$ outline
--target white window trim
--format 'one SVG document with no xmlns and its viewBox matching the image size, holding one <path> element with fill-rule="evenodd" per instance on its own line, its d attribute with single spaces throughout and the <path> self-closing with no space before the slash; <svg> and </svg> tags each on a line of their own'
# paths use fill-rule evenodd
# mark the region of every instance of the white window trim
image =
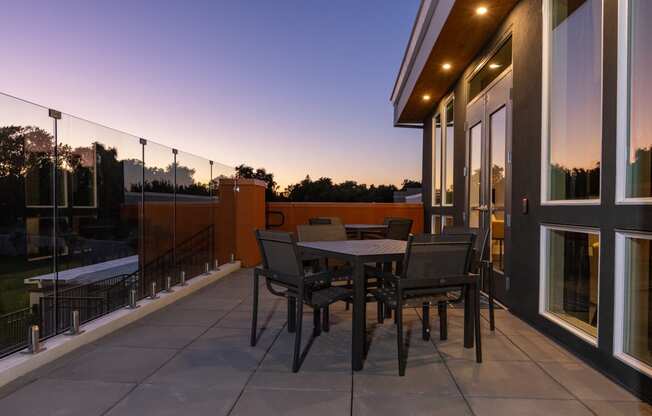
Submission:
<svg viewBox="0 0 652 416">
<path fill-rule="evenodd" d="M 448 120 L 446 118 L 446 109 L 449 103 L 453 102 L 453 113 L 454 111 L 454 93 L 445 99 L 440 113 L 444 114 L 442 122 L 442 142 L 441 183 L 441 206 L 451 207 L 454 206 L 454 188 L 453 191 L 453 201 L 450 203 L 446 203 L 446 192 L 445 187 L 446 181 L 447 145 Z M 454 131 L 455 119 L 453 115 L 453 131 Z M 454 148 L 454 132 L 453 133 L 453 150 Z M 453 179 L 454 177 L 454 163 L 453 165 Z"/>
<path fill-rule="evenodd" d="M 602 193 L 601 190 L 603 182 L 602 155 L 602 137 L 600 137 L 600 190 L 599 188 L 600 197 L 595 199 L 577 200 L 551 200 L 548 193 L 549 187 L 548 169 L 549 165 L 549 130 L 550 116 L 549 112 L 550 98 L 549 94 L 550 82 L 550 39 L 551 33 L 549 25 L 551 14 L 551 0 L 542 0 L 542 9 L 542 92 L 541 165 L 541 205 L 545 206 L 564 205 L 600 205 Z M 601 0 L 600 55 L 600 66 L 601 92 L 604 91 L 604 72 L 603 68 L 604 62 L 604 55 L 603 51 L 604 45 L 604 2 Z M 603 102 L 603 98 L 601 93 L 600 106 L 600 125 L 602 126 L 603 118 L 602 114 Z"/>
<path fill-rule="evenodd" d="M 592 345 L 597 347 L 600 333 L 599 329 L 600 327 L 599 313 L 600 309 L 599 301 L 600 295 L 600 273 L 602 257 L 601 255 L 598 262 L 598 303 L 597 307 L 598 321 L 596 331 L 596 336 L 594 337 L 556 316 L 547 310 L 548 298 L 548 264 L 549 254 L 548 250 L 549 236 L 549 231 L 554 230 L 563 231 L 578 232 L 597 235 L 600 246 L 601 248 L 601 237 L 599 229 L 588 227 L 562 225 L 541 224 L 540 233 L 540 259 L 539 257 L 540 269 L 539 298 L 539 314 L 570 332 L 574 335 Z"/>
<path fill-rule="evenodd" d="M 627 262 L 626 257 L 627 251 L 626 249 L 627 239 L 641 239 L 652 240 L 652 233 L 647 233 L 624 231 L 616 230 L 615 237 L 616 244 L 615 249 L 614 297 L 614 321 L 613 344 L 613 353 L 614 357 L 637 370 L 643 372 L 649 376 L 652 376 L 652 366 L 624 352 L 624 321 L 626 314 L 625 310 L 626 266 Z"/>
<path fill-rule="evenodd" d="M 431 206 L 436 207 L 441 207 L 441 199 L 438 205 L 436 202 L 436 159 L 435 161 L 436 155 L 436 120 L 439 115 L 440 125 L 442 122 L 442 118 L 439 110 L 432 116 L 431 151 L 431 161 L 432 159 L 431 174 L 432 181 L 431 188 Z M 440 140 L 443 142 L 443 124 L 441 128 Z M 440 176 L 440 189 L 441 187 L 441 174 Z M 442 147 L 440 143 L 440 153 Z M 441 162 L 441 155 L 439 155 L 440 159 Z M 440 174 L 441 172 L 441 165 L 440 167 Z M 441 194 L 441 188 L 440 191 Z"/>
<path fill-rule="evenodd" d="M 628 161 L 628 147 L 630 128 L 630 117 L 629 117 L 631 101 L 630 100 L 630 67 L 629 63 L 630 59 L 629 6 L 630 0 L 618 0 L 618 35 L 617 97 L 617 159 L 616 192 L 616 199 L 615 203 L 621 205 L 641 205 L 652 204 L 652 197 L 626 197 L 626 181 L 627 179 L 626 168 Z"/>
</svg>

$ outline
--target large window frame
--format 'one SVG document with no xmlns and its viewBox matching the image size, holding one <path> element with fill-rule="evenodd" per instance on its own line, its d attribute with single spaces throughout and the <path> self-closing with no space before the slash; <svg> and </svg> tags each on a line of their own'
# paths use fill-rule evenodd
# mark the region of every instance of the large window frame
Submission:
<svg viewBox="0 0 652 416">
<path fill-rule="evenodd" d="M 631 0 L 618 0 L 618 50 L 617 55 L 618 59 L 617 68 L 617 153 L 616 182 L 616 198 L 615 203 L 619 205 L 652 205 L 652 197 L 627 197 L 626 193 L 627 185 L 627 168 L 629 153 L 631 96 L 630 91 L 631 70 L 630 61 L 632 55 L 630 41 L 630 4 Z"/>
<path fill-rule="evenodd" d="M 542 7 L 542 88 L 542 117 L 541 140 L 541 205 L 601 205 L 603 179 L 602 152 L 603 137 L 600 135 L 600 170 L 599 197 L 591 199 L 551 199 L 549 193 L 550 183 L 549 179 L 550 171 L 550 95 L 551 41 L 552 32 L 550 25 L 552 17 L 552 0 L 542 0 Z M 603 126 L 603 115 L 604 67 L 604 0 L 600 0 L 600 43 L 599 47 L 600 69 L 600 97 L 599 126 Z"/>
<path fill-rule="evenodd" d="M 549 241 L 550 231 L 564 231 L 597 235 L 601 251 L 602 243 L 601 234 L 598 228 L 569 225 L 541 224 L 540 229 L 540 255 L 539 259 L 540 267 L 539 298 L 539 315 L 540 315 L 565 329 L 574 335 L 597 348 L 600 335 L 600 308 L 599 301 L 600 297 L 601 269 L 602 256 L 600 255 L 598 261 L 598 267 L 597 294 L 598 302 L 596 311 L 598 319 L 596 326 L 596 336 L 594 337 L 582 330 L 557 316 L 548 310 L 548 305 L 549 295 L 548 291 L 549 283 Z"/>
<path fill-rule="evenodd" d="M 453 93 L 441 100 L 432 119 L 431 149 L 432 149 L 432 188 L 431 206 L 436 207 L 454 207 L 454 187 L 452 192 L 450 201 L 447 201 L 445 187 L 447 180 L 447 162 L 448 122 L 446 109 L 452 102 L 453 108 L 453 115 L 455 98 Z M 453 116 L 453 135 L 452 143 L 453 149 L 452 172 L 450 172 L 454 182 L 455 171 L 454 162 L 454 115 Z M 439 118 L 440 127 L 439 146 L 437 146 L 437 118 Z M 437 189 L 440 195 L 439 200 L 437 200 Z"/>
<path fill-rule="evenodd" d="M 639 239 L 652 240 L 652 233 L 648 232 L 640 232 L 621 230 L 615 230 L 615 261 L 614 284 L 614 320 L 613 343 L 613 356 L 624 363 L 652 377 L 652 366 L 625 352 L 624 349 L 626 306 L 627 271 L 627 239 Z"/>
</svg>

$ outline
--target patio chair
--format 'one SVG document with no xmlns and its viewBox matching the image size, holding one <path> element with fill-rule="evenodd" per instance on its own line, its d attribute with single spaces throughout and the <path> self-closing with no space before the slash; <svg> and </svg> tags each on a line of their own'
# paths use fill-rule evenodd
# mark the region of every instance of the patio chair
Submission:
<svg viewBox="0 0 652 416">
<path fill-rule="evenodd" d="M 389 239 L 406 241 L 411 231 L 413 220 L 408 218 L 386 217 L 382 223 L 388 227 L 384 232 L 369 232 L 365 233 L 366 238 L 385 239 Z"/>
<path fill-rule="evenodd" d="M 312 343 L 312 339 L 320 334 L 321 328 L 320 312 L 333 303 L 351 299 L 351 290 L 345 287 L 336 287 L 331 285 L 332 275 L 330 271 L 326 270 L 316 273 L 304 273 L 301 256 L 294 237 L 291 233 L 257 230 L 256 237 L 260 251 L 263 265 L 254 269 L 253 282 L 253 306 L 252 310 L 251 345 L 255 346 L 257 342 L 257 320 L 259 285 L 259 280 L 261 276 L 265 278 L 266 286 L 273 295 L 284 297 L 288 299 L 288 324 L 292 316 L 296 316 L 295 340 L 294 345 L 292 371 L 297 373 Z M 314 309 L 314 328 L 312 338 L 305 350 L 301 351 L 301 343 L 303 312 L 304 304 Z"/>
<path fill-rule="evenodd" d="M 495 290 L 495 285 L 493 271 L 493 263 L 488 253 L 490 231 L 488 226 L 484 231 L 480 237 L 480 228 L 468 228 L 461 226 L 445 226 L 442 231 L 442 235 L 450 235 L 473 234 L 476 236 L 471 266 L 471 271 L 475 273 L 480 274 L 482 283 L 487 282 L 487 290 L 490 326 L 490 331 L 495 331 L 495 306 L 494 302 Z"/>
<path fill-rule="evenodd" d="M 319 224 L 317 225 L 297 225 L 297 231 L 298 241 L 304 242 L 321 241 L 334 241 L 347 240 L 347 234 L 344 226 L 340 224 Z M 322 269 L 329 269 L 333 275 L 333 281 L 346 281 L 347 286 L 351 285 L 352 268 L 348 263 L 340 261 L 336 259 L 320 258 L 310 258 L 305 260 L 313 270 L 314 273 Z M 323 328 L 327 333 L 329 329 L 329 313 L 328 308 L 325 310 Z M 348 301 L 345 309 L 349 309 Z"/>
<path fill-rule="evenodd" d="M 473 313 L 476 356 L 476 362 L 482 362 L 479 302 L 479 275 L 469 272 L 474 236 L 444 236 L 422 235 L 417 237 L 409 236 L 402 274 L 398 275 L 393 274 L 384 278 L 389 284 L 378 288 L 374 293 L 378 300 L 394 309 L 396 318 L 399 375 L 404 377 L 406 362 L 404 351 L 402 312 L 403 307 L 433 302 L 445 301 L 448 291 L 460 288 L 467 294 L 467 302 L 465 306 L 465 321 L 470 320 Z"/>
</svg>

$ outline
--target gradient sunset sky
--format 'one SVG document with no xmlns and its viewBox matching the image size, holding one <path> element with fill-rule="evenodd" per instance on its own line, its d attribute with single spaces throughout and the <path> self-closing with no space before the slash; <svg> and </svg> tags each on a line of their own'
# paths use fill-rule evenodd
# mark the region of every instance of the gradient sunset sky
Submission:
<svg viewBox="0 0 652 416">
<path fill-rule="evenodd" d="M 286 0 L 208 1 L 41 1 L 15 0 L 3 2 L 2 47 L 3 62 L 0 68 L 0 91 L 230 165 L 244 163 L 274 171 L 282 187 L 306 177 L 330 176 L 337 181 L 352 179 L 364 183 L 399 183 L 405 178 L 421 178 L 421 130 L 392 128 L 392 110 L 389 97 L 418 6 L 419 0 L 335 1 Z"/>
</svg>

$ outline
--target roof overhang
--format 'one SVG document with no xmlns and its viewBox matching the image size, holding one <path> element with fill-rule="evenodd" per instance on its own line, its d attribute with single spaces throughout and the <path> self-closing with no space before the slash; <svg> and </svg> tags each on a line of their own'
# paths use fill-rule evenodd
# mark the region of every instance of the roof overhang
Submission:
<svg viewBox="0 0 652 416">
<path fill-rule="evenodd" d="M 491 38 L 518 0 L 422 0 L 395 84 L 390 99 L 394 107 L 394 124 L 398 127 L 419 125 L 432 111 L 434 106 L 450 89 L 453 83 L 459 78 L 481 49 Z M 478 15 L 476 9 L 482 6 L 487 7 L 488 11 L 483 15 Z M 447 71 L 442 68 L 443 63 L 448 63 L 452 66 Z M 428 101 L 423 100 L 424 95 L 431 96 Z"/>
</svg>

